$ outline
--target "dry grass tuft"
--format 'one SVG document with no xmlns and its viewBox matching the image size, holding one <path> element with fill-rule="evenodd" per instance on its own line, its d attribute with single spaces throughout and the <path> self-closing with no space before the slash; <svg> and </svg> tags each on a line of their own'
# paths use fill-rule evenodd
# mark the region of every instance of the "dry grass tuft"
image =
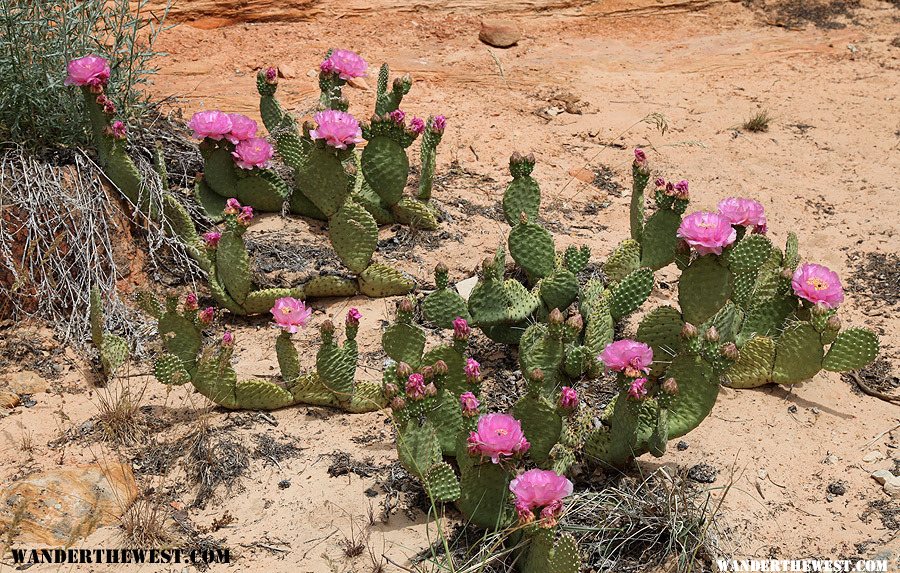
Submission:
<svg viewBox="0 0 900 573">
<path fill-rule="evenodd" d="M 122 515 L 120 523 L 122 529 L 121 536 L 125 546 L 130 547 L 161 548 L 169 546 L 175 541 L 175 537 L 165 524 L 171 515 L 166 507 L 156 500 L 141 498 L 136 500 Z"/>
<path fill-rule="evenodd" d="M 753 115 L 741 125 L 743 130 L 754 133 L 767 132 L 773 118 L 769 114 L 767 110 L 760 110 Z"/>
<path fill-rule="evenodd" d="M 140 410 L 147 384 L 134 393 L 128 384 L 116 384 L 106 388 L 97 389 L 98 400 L 97 405 L 99 412 L 96 418 L 100 423 L 107 438 L 111 441 L 124 446 L 131 446 L 141 441 L 147 436 L 148 426 L 144 416 Z"/>
</svg>

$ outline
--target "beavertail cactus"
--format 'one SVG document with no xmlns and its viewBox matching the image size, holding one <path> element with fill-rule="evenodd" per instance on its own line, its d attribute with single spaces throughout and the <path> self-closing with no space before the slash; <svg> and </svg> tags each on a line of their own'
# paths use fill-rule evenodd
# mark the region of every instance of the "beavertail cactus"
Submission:
<svg viewBox="0 0 900 573">
<path fill-rule="evenodd" d="M 121 337 L 105 330 L 105 318 L 101 296 L 97 286 L 92 286 L 90 294 L 90 313 L 91 341 L 99 353 L 101 367 L 104 375 L 107 379 L 115 375 L 120 368 L 129 360 L 129 349 L 127 341 Z M 79 77 L 83 79 L 88 76 L 95 77 L 101 72 L 90 75 L 86 70 L 78 68 L 75 73 L 83 73 Z"/>
</svg>

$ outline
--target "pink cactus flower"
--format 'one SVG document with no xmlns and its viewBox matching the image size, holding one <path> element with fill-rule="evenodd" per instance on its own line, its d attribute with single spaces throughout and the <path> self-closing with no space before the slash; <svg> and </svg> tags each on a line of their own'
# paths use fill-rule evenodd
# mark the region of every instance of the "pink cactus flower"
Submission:
<svg viewBox="0 0 900 573">
<path fill-rule="evenodd" d="M 306 326 L 312 313 L 312 309 L 307 307 L 304 302 L 291 297 L 284 297 L 276 300 L 273 307 L 270 311 L 277 326 L 289 333 L 294 334 L 302 327 Z"/>
<path fill-rule="evenodd" d="M 764 234 L 767 229 L 766 218 L 762 204 L 757 201 L 751 199 L 730 197 L 722 200 L 718 204 L 718 210 L 719 214 L 729 219 L 732 225 L 738 225 L 748 227 L 752 227 L 753 231 L 760 234 Z"/>
<path fill-rule="evenodd" d="M 310 137 L 314 139 L 324 139 L 327 145 L 339 149 L 345 149 L 350 145 L 362 142 L 362 136 L 358 121 L 350 114 L 334 110 L 327 110 L 315 114 L 314 119 L 318 126 L 316 129 L 310 131 Z"/>
<path fill-rule="evenodd" d="M 579 397 L 577 391 L 573 388 L 564 385 L 561 389 L 559 404 L 562 409 L 568 410 L 572 410 L 576 409 L 579 403 Z"/>
<path fill-rule="evenodd" d="M 534 510 L 543 508 L 540 514 L 545 526 L 554 527 L 563 509 L 562 500 L 573 493 L 573 485 L 571 481 L 553 471 L 538 469 L 531 469 L 514 478 L 510 483 L 509 488 L 516 498 L 515 505 L 521 523 L 529 523 L 535 519 Z"/>
<path fill-rule="evenodd" d="M 108 134 L 115 138 L 121 140 L 126 138 L 127 132 L 127 127 L 124 122 L 120 120 L 116 120 L 107 128 Z"/>
<path fill-rule="evenodd" d="M 202 139 L 207 138 L 213 140 L 221 140 L 232 131 L 232 122 L 228 114 L 215 110 L 209 111 L 201 111 L 194 114 L 188 124 L 188 127 L 193 130 L 193 137 L 197 139 Z"/>
<path fill-rule="evenodd" d="M 198 296 L 194 293 L 189 293 L 185 299 L 184 306 L 185 310 L 193 311 L 198 309 Z"/>
<path fill-rule="evenodd" d="M 277 83 L 278 72 L 277 68 L 271 66 L 266 69 L 265 74 L 265 80 L 268 84 L 272 85 Z"/>
<path fill-rule="evenodd" d="M 664 178 L 657 178 L 654 183 L 656 187 L 660 188 L 664 188 L 666 186 L 666 182 Z"/>
<path fill-rule="evenodd" d="M 418 117 L 413 117 L 410 121 L 409 130 L 416 134 L 421 134 L 425 129 L 425 123 L 423 119 Z"/>
<path fill-rule="evenodd" d="M 250 139 L 255 137 L 258 129 L 257 122 L 242 114 L 233 113 L 228 115 L 232 125 L 230 132 L 226 136 L 227 140 L 236 145 L 242 141 Z"/>
<path fill-rule="evenodd" d="M 398 109 L 393 111 L 389 114 L 390 119 L 396 123 L 402 124 L 404 122 L 406 114 L 402 110 Z"/>
<path fill-rule="evenodd" d="M 413 400 L 419 400 L 424 399 L 426 391 L 423 374 L 413 373 L 408 378 L 405 387 L 406 396 Z"/>
<path fill-rule="evenodd" d="M 207 307 L 199 313 L 198 317 L 201 323 L 205 325 L 211 324 L 215 316 L 215 307 Z"/>
<path fill-rule="evenodd" d="M 639 148 L 634 148 L 634 163 L 639 166 L 645 166 L 647 162 L 647 158 L 645 152 Z"/>
<path fill-rule="evenodd" d="M 239 168 L 244 169 L 264 168 L 272 157 L 274 153 L 273 147 L 265 138 L 253 137 L 239 142 L 232 153 L 235 163 Z"/>
<path fill-rule="evenodd" d="M 468 358 L 465 365 L 464 369 L 466 377 L 470 381 L 476 381 L 480 379 L 481 375 L 479 362 L 472 358 Z"/>
<path fill-rule="evenodd" d="M 221 344 L 226 347 L 231 347 L 234 342 L 234 335 L 229 331 L 225 331 L 222 336 Z"/>
<path fill-rule="evenodd" d="M 468 417 L 473 417 L 478 414 L 478 410 L 480 403 L 476 396 L 471 392 L 465 392 L 460 395 L 460 400 L 463 416 Z"/>
<path fill-rule="evenodd" d="M 816 305 L 821 305 L 829 309 L 835 308 L 843 302 L 844 298 L 842 286 L 838 274 L 824 266 L 811 263 L 805 263 L 797 268 L 792 278 L 792 287 L 795 295 Z"/>
<path fill-rule="evenodd" d="M 638 377 L 641 372 L 648 373 L 649 367 L 653 360 L 653 349 L 643 343 L 628 339 L 624 339 L 608 344 L 599 357 L 608 370 L 623 372 L 630 377 Z"/>
<path fill-rule="evenodd" d="M 225 215 L 235 215 L 241 213 L 242 206 L 236 198 L 229 198 L 226 202 L 226 207 L 223 211 Z"/>
<path fill-rule="evenodd" d="M 345 323 L 348 327 L 358 327 L 362 316 L 361 312 L 356 308 L 352 308 L 348 311 Z"/>
<path fill-rule="evenodd" d="M 244 226 L 249 226 L 254 216 L 254 209 L 250 206 L 242 206 L 240 212 L 237 217 L 238 223 Z"/>
<path fill-rule="evenodd" d="M 452 322 L 453 327 L 454 331 L 454 337 L 463 340 L 468 339 L 471 333 L 471 330 L 467 322 L 464 318 L 460 317 L 456 317 Z"/>
<path fill-rule="evenodd" d="M 202 238 L 207 248 L 214 249 L 217 247 L 222 235 L 221 232 L 215 231 L 210 231 L 203 234 Z"/>
<path fill-rule="evenodd" d="M 331 53 L 320 65 L 321 72 L 337 74 L 341 79 L 346 80 L 367 75 L 368 64 L 363 58 L 354 52 L 342 49 L 334 49 Z"/>
<path fill-rule="evenodd" d="M 628 397 L 634 400 L 640 400 L 647 396 L 648 391 L 645 387 L 648 381 L 644 376 L 633 380 L 628 389 L 627 393 Z"/>
<path fill-rule="evenodd" d="M 507 414 L 496 413 L 485 415 L 480 417 L 477 424 L 477 431 L 470 432 L 467 442 L 467 446 L 469 454 L 490 457 L 493 463 L 500 463 L 501 457 L 509 457 L 526 452 L 531 447 L 524 435 L 519 421 Z"/>
<path fill-rule="evenodd" d="M 432 121 L 430 126 L 433 131 L 437 133 L 443 133 L 445 129 L 446 125 L 446 119 L 444 115 L 439 115 L 434 117 Z"/>
<path fill-rule="evenodd" d="M 64 82 L 65 85 L 76 86 L 89 86 L 96 87 L 106 85 L 110 77 L 111 70 L 108 62 L 105 58 L 94 55 L 89 55 L 69 61 L 67 65 L 67 76 Z"/>
<path fill-rule="evenodd" d="M 736 230 L 732 227 L 731 222 L 727 217 L 711 212 L 699 211 L 690 214 L 683 219 L 677 233 L 678 237 L 685 239 L 686 243 L 701 255 L 707 255 L 711 254 L 720 255 L 724 248 L 734 243 L 737 237 Z"/>
</svg>

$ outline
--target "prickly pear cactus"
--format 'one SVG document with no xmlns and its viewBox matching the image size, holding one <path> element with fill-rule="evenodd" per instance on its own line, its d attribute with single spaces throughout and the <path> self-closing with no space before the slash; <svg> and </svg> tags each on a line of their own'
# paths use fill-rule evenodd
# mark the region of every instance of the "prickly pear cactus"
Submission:
<svg viewBox="0 0 900 573">
<path fill-rule="evenodd" d="M 509 169 L 513 179 L 508 186 L 504 194 L 502 205 L 507 222 L 511 226 L 518 224 L 523 213 L 531 221 L 537 221 L 541 198 L 539 183 L 531 176 L 535 163 L 534 155 L 523 156 L 516 151 L 509 159 Z"/>
<path fill-rule="evenodd" d="M 458 318 L 464 318 L 467 322 L 471 320 L 466 301 L 449 285 L 449 269 L 443 263 L 439 263 L 434 270 L 436 289 L 422 300 L 422 307 L 425 318 L 429 321 L 444 329 L 449 329 L 453 327 L 453 321 Z"/>
<path fill-rule="evenodd" d="M 108 379 L 115 375 L 120 368 L 129 360 L 129 349 L 127 341 L 119 336 L 105 331 L 105 318 L 99 289 L 96 285 L 91 287 L 90 298 L 90 315 L 91 337 L 93 345 L 98 350 L 103 374 Z"/>
</svg>

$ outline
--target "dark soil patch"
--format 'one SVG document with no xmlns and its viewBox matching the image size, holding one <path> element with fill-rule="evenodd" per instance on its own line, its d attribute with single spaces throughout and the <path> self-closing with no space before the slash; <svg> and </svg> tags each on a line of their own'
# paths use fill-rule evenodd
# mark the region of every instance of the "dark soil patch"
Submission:
<svg viewBox="0 0 900 573">
<path fill-rule="evenodd" d="M 688 471 L 687 478 L 698 483 L 711 483 L 715 482 L 718 473 L 718 469 L 708 464 L 702 463 L 692 466 Z"/>
<path fill-rule="evenodd" d="M 446 204 L 456 206 L 462 213 L 468 217 L 478 215 L 495 221 L 506 222 L 505 217 L 499 204 L 493 204 L 489 206 L 482 206 L 462 198 L 457 198 L 451 203 L 449 202 Z"/>
<path fill-rule="evenodd" d="M 848 263 L 854 268 L 847 281 L 851 292 L 864 294 L 870 299 L 892 306 L 900 305 L 900 256 L 894 253 L 868 252 L 869 253 L 853 252 L 848 255 Z"/>
<path fill-rule="evenodd" d="M 65 348 L 49 337 L 30 329 L 0 330 L 0 370 L 14 367 L 17 369 L 35 371 L 46 379 L 51 380 L 59 377 L 65 368 L 66 361 L 65 354 Z"/>
<path fill-rule="evenodd" d="M 400 462 L 396 461 L 392 464 L 383 468 L 377 480 L 377 484 L 384 493 L 385 497 L 382 502 L 382 509 L 381 520 L 387 524 L 391 515 L 402 510 L 408 519 L 415 520 L 419 513 L 428 513 L 431 509 L 431 503 L 419 480 L 407 472 Z"/>
<path fill-rule="evenodd" d="M 287 459 L 296 458 L 302 452 L 302 448 L 298 447 L 293 441 L 279 441 L 267 434 L 256 434 L 253 438 L 257 445 L 253 453 L 254 458 L 267 460 L 277 465 L 280 462 Z"/>
<path fill-rule="evenodd" d="M 884 526 L 892 531 L 900 530 L 900 506 L 894 500 L 888 499 L 880 499 L 869 503 L 866 510 L 860 517 L 863 522 L 867 522 L 870 515 L 875 514 L 880 518 Z"/>
<path fill-rule="evenodd" d="M 848 23 L 856 23 L 854 19 L 856 9 L 861 5 L 860 0 L 744 0 L 744 5 L 761 12 L 766 22 L 772 25 L 790 28 L 802 28 L 810 24 L 823 29 L 844 29 Z"/>
<path fill-rule="evenodd" d="M 337 477 L 347 475 L 353 473 L 360 477 L 370 477 L 379 472 L 381 468 L 373 464 L 372 458 L 367 458 L 363 460 L 355 460 L 348 452 L 336 452 L 331 453 L 332 462 L 327 471 L 330 477 Z"/>
<path fill-rule="evenodd" d="M 234 487 L 238 479 L 248 467 L 250 458 L 247 448 L 219 430 L 202 428 L 188 439 L 189 447 L 187 452 L 188 474 L 193 482 L 199 486 L 193 505 L 203 509 L 218 487 L 223 485 L 229 492 Z"/>
<path fill-rule="evenodd" d="M 600 164 L 594 171 L 594 178 L 592 184 L 599 189 L 605 191 L 611 195 L 617 197 L 621 197 L 624 187 L 617 181 L 615 172 L 608 166 Z"/>
<path fill-rule="evenodd" d="M 309 234 L 286 231 L 278 231 L 254 235 L 246 240 L 248 251 L 251 257 L 252 274 L 256 283 L 262 288 L 291 288 L 321 274 L 345 275 L 347 271 L 332 248 L 325 242 L 318 244 L 309 243 Z"/>
<path fill-rule="evenodd" d="M 880 393 L 890 394 L 900 388 L 900 378 L 895 372 L 890 362 L 882 356 L 870 365 L 855 373 L 867 387 Z M 851 373 L 845 373 L 841 375 L 844 381 L 852 386 L 854 393 L 861 395 L 865 394 L 858 386 Z"/>
</svg>

